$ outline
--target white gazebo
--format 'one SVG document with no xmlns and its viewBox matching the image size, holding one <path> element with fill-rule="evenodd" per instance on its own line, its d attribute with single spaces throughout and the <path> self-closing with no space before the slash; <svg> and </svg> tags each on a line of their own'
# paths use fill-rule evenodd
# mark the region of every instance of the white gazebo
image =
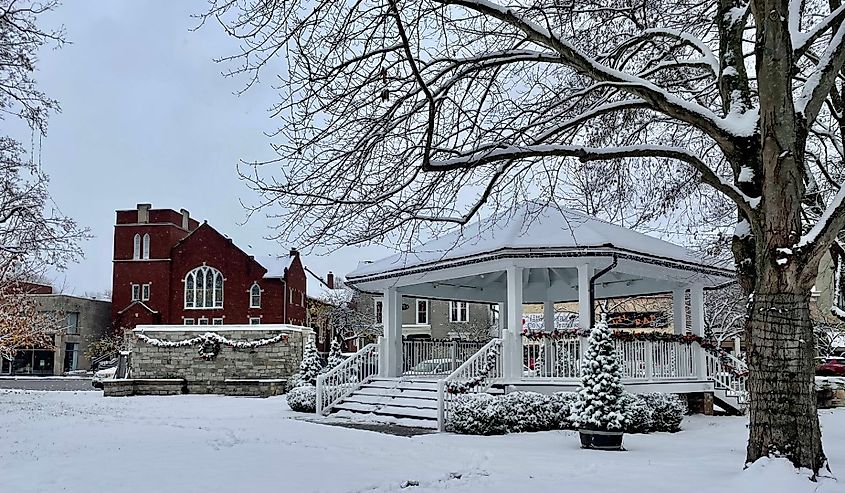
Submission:
<svg viewBox="0 0 845 493">
<path fill-rule="evenodd" d="M 346 278 L 349 284 L 363 291 L 383 294 L 383 337 L 374 353 L 378 352 L 378 379 L 401 378 L 404 370 L 402 331 L 402 296 L 498 304 L 500 316 L 499 346 L 501 365 L 494 373 L 497 380 L 513 386 L 533 379 L 523 367 L 523 304 L 544 304 L 544 325 L 550 333 L 553 328 L 554 303 L 578 301 L 579 326 L 585 330 L 593 324 L 595 299 L 669 293 L 673 294 L 673 324 L 675 333 L 682 334 L 689 328 L 694 334 L 703 335 L 704 319 L 704 289 L 730 282 L 733 277 L 732 271 L 707 264 L 683 247 L 569 210 L 527 202 L 512 210 L 472 224 L 422 245 L 413 251 L 362 264 Z M 629 380 L 651 384 L 664 380 L 676 383 L 708 383 L 708 364 L 703 349 L 686 347 L 631 346 L 631 357 L 623 347 L 622 358 L 640 358 L 627 374 Z M 450 379 L 469 381 L 480 375 L 479 362 L 484 355 L 476 355 L 440 381 L 440 394 Z M 560 383 L 577 384 L 577 374 L 558 375 Z M 691 316 L 687 322 L 686 295 L 690 300 Z M 483 370 L 483 379 L 492 376 L 489 370 Z M 666 370 L 669 359 L 676 368 Z M 685 366 L 675 363 L 685 358 Z M 700 384 L 694 391 L 705 390 Z"/>
</svg>

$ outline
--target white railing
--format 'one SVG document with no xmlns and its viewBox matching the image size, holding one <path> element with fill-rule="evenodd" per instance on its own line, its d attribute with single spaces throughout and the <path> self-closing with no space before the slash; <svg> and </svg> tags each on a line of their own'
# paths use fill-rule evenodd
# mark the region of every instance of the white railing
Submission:
<svg viewBox="0 0 845 493">
<path fill-rule="evenodd" d="M 704 376 L 700 372 L 702 350 L 699 345 L 667 341 L 634 341 L 615 340 L 615 346 L 622 373 L 623 381 L 644 382 L 674 380 L 694 380 Z M 565 337 L 559 338 L 537 336 L 523 340 L 523 379 L 546 378 L 558 380 L 579 380 L 581 362 L 588 344 L 586 337 Z"/>
<path fill-rule="evenodd" d="M 318 415 L 328 414 L 335 405 L 373 378 L 379 374 L 378 344 L 372 343 L 364 347 L 339 365 L 325 373 L 318 375 L 316 382 L 317 397 L 316 402 L 316 411 Z"/>
<path fill-rule="evenodd" d="M 577 380 L 580 376 L 580 364 L 582 356 L 582 340 L 577 337 L 568 337 L 560 338 L 545 337 L 538 339 L 527 339 L 523 341 L 523 376 L 527 378 L 544 378 Z"/>
<path fill-rule="evenodd" d="M 494 382 L 501 379 L 504 373 L 502 357 L 501 353 L 502 339 L 494 338 L 478 350 L 454 371 L 444 378 L 438 381 L 438 429 L 444 432 L 446 421 L 454 400 L 458 395 L 469 393 L 477 393 L 486 392 Z"/>
<path fill-rule="evenodd" d="M 727 353 L 723 354 L 728 358 L 734 369 L 726 368 L 723 364 L 719 357 L 708 352 L 706 355 L 706 374 L 708 378 L 714 382 L 715 388 L 725 391 L 727 395 L 734 397 L 740 405 L 744 406 L 748 400 L 748 395 L 746 385 L 746 381 L 747 365 L 737 358 Z"/>
<path fill-rule="evenodd" d="M 487 343 L 483 342 L 452 340 L 403 340 L 403 375 L 446 375 L 452 372 L 459 366 L 475 354 Z"/>
</svg>

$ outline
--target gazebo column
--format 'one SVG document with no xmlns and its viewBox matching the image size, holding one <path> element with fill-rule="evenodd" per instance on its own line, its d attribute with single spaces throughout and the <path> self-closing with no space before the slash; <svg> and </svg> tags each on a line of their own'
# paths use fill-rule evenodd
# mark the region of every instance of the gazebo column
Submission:
<svg viewBox="0 0 845 493">
<path fill-rule="evenodd" d="M 557 357 L 556 351 L 554 351 L 555 345 L 549 336 L 543 338 L 543 360 L 544 366 L 542 375 L 548 376 L 553 375 L 554 364 Z M 552 301 L 544 301 L 544 330 L 548 335 L 555 330 L 555 303 Z"/>
<path fill-rule="evenodd" d="M 704 290 L 702 285 L 693 285 L 690 290 L 690 297 L 691 329 L 694 334 L 700 337 L 704 337 Z M 703 380 L 706 379 L 706 357 L 704 349 L 699 346 L 699 354 L 698 377 Z"/>
<path fill-rule="evenodd" d="M 592 308 L 590 297 L 590 280 L 593 274 L 593 269 L 591 264 L 582 264 L 577 267 L 578 273 L 578 302 L 579 324 L 579 328 L 584 329 L 591 329 Z"/>
<path fill-rule="evenodd" d="M 397 377 L 402 375 L 403 350 L 402 331 L 402 298 L 395 288 L 387 288 L 383 293 L 383 322 L 384 334 L 379 357 L 379 372 L 381 377 Z"/>
<path fill-rule="evenodd" d="M 501 339 L 506 336 L 508 320 L 507 319 L 507 303 L 498 303 L 498 319 L 497 323 L 498 327 L 498 332 L 497 336 Z"/>
<path fill-rule="evenodd" d="M 507 269 L 507 328 L 506 335 L 503 339 L 503 370 L 505 378 L 514 379 L 520 379 L 522 375 L 523 360 L 522 337 L 523 273 L 523 268 L 514 266 Z"/>
<path fill-rule="evenodd" d="M 673 324 L 674 334 L 683 335 L 686 331 L 686 308 L 685 304 L 686 288 L 679 288 L 674 290 L 673 291 Z"/>
<path fill-rule="evenodd" d="M 592 264 L 582 264 L 577 267 L 578 277 L 578 312 L 579 316 L 578 323 L 578 328 L 590 330 L 593 306 L 591 306 L 590 285 L 590 280 L 593 274 Z M 579 360 L 583 360 L 588 348 L 588 338 L 584 337 L 579 337 L 580 345 L 580 355 Z"/>
</svg>

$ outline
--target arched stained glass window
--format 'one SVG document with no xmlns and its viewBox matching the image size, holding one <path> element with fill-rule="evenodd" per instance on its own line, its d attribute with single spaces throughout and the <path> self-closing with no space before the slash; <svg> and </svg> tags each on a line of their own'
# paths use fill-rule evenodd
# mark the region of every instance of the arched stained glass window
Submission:
<svg viewBox="0 0 845 493">
<path fill-rule="evenodd" d="M 224 280 L 222 273 L 213 267 L 203 266 L 190 271 L 185 278 L 185 308 L 223 308 Z"/>
</svg>

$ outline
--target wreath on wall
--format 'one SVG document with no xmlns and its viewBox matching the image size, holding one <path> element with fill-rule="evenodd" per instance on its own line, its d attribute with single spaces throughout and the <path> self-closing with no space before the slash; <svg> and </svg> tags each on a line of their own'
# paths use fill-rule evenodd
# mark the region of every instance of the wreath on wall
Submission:
<svg viewBox="0 0 845 493">
<path fill-rule="evenodd" d="M 198 355 L 207 361 L 213 360 L 219 353 L 220 349 L 220 343 L 218 340 L 211 338 L 204 338 L 204 340 L 199 344 Z"/>
</svg>

